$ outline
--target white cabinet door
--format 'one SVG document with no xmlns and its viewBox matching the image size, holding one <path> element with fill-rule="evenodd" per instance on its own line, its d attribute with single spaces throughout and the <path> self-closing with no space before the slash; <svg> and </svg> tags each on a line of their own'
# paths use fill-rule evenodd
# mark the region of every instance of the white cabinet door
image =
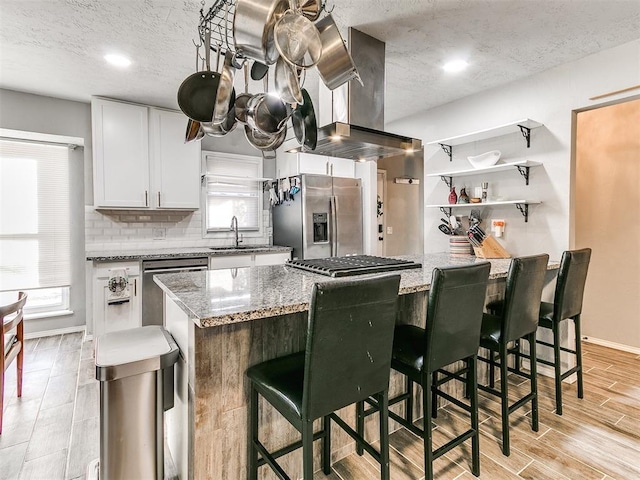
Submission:
<svg viewBox="0 0 640 480">
<path fill-rule="evenodd" d="M 130 262 L 126 263 L 112 263 L 102 264 L 94 269 L 93 292 L 93 330 L 94 338 L 98 338 L 102 334 L 141 326 L 141 285 L 138 262 Z M 112 269 L 125 269 L 128 274 L 128 295 L 120 300 L 110 302 L 113 298 L 109 289 L 109 277 Z"/>
<path fill-rule="evenodd" d="M 132 207 L 137 208 L 149 206 L 149 163 L 148 140 L 148 112 L 147 107 L 92 98 L 92 121 L 93 139 L 95 206 L 100 207 Z"/>
<path fill-rule="evenodd" d="M 274 265 L 283 264 L 292 257 L 290 252 L 279 252 L 275 253 L 255 253 L 255 259 L 254 264 L 255 266 L 266 265 Z"/>
<path fill-rule="evenodd" d="M 213 270 L 218 269 L 234 268 L 252 266 L 253 264 L 253 254 L 247 254 L 243 255 L 230 255 L 210 256 L 209 269 Z"/>
<path fill-rule="evenodd" d="M 354 178 L 355 176 L 355 163 L 353 160 L 341 158 L 329 157 L 328 156 L 330 175 L 337 177 Z"/>
<path fill-rule="evenodd" d="M 200 166 L 200 142 L 184 143 L 185 128 L 188 120 L 182 113 L 161 110 L 151 108 L 149 112 L 150 128 L 150 145 L 152 181 L 151 205 L 155 208 L 180 209 L 198 209 L 200 194 L 199 182 Z"/>
<path fill-rule="evenodd" d="M 298 173 L 302 174 L 303 173 L 313 174 L 330 175 L 329 160 L 328 156 L 310 154 L 308 153 L 298 153 Z"/>
</svg>

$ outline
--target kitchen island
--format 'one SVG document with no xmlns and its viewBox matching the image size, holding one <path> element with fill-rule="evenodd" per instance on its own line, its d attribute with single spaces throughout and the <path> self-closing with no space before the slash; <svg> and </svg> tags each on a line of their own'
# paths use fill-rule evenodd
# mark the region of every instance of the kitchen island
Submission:
<svg viewBox="0 0 640 480">
<path fill-rule="evenodd" d="M 159 275 L 154 278 L 164 293 L 166 327 L 173 335 L 181 349 L 181 357 L 177 365 L 175 408 L 166 413 L 168 444 L 182 478 L 246 478 L 247 436 L 249 385 L 244 373 L 248 367 L 266 360 L 304 349 L 307 315 L 313 283 L 340 280 L 279 265 L 269 266 Z M 426 300 L 433 268 L 438 266 L 459 265 L 484 261 L 473 257 L 454 257 L 444 253 L 397 257 L 421 263 L 422 268 L 401 271 L 400 298 L 397 323 L 425 326 Z M 260 404 L 260 425 L 261 439 L 269 450 L 275 450 L 299 438 L 298 433 L 266 403 Z M 510 260 L 491 260 L 490 283 L 487 292 L 487 301 L 501 298 Z M 332 462 L 354 452 L 353 440 L 337 428 L 332 439 Z M 295 451 L 281 458 L 281 464 L 292 478 L 301 478 L 300 451 Z M 366 434 L 368 439 L 376 439 L 377 415 L 367 418 Z M 390 394 L 398 394 L 403 387 L 402 378 L 392 372 Z M 354 426 L 355 407 L 347 407 L 338 413 L 348 422 Z M 551 284 L 560 263 L 549 262 L 547 283 Z M 451 394 L 461 395 L 461 387 L 451 381 Z M 320 445 L 317 441 L 313 451 L 319 468 Z M 414 418 L 421 417 L 420 402 L 416 400 Z M 262 478 L 273 478 L 272 472 L 265 467 Z M 486 371 L 480 370 L 479 382 L 486 380 Z M 399 404 L 392 408 L 401 413 L 403 405 Z M 399 426 L 391 421 L 391 432 Z"/>
</svg>

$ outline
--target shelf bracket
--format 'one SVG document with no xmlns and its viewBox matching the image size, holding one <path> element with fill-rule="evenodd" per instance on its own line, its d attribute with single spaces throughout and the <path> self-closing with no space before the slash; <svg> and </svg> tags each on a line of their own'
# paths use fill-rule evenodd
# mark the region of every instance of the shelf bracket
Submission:
<svg viewBox="0 0 640 480">
<path fill-rule="evenodd" d="M 452 213 L 452 209 L 451 207 L 447 208 L 445 207 L 441 207 L 439 208 L 442 213 L 448 217 L 450 217 Z"/>
<path fill-rule="evenodd" d="M 525 178 L 525 182 L 528 187 L 529 183 L 529 177 L 530 167 L 516 165 L 518 166 L 516 166 L 520 174 Z"/>
<path fill-rule="evenodd" d="M 531 129 L 522 125 L 518 125 L 523 136 L 526 140 L 527 146 L 527 148 L 530 148 L 530 133 Z"/>
<path fill-rule="evenodd" d="M 452 186 L 452 176 L 446 176 L 442 175 L 444 176 L 440 176 L 440 178 L 450 189 Z"/>
<path fill-rule="evenodd" d="M 449 160 L 452 161 L 452 146 L 450 145 L 440 143 L 439 145 L 440 145 L 445 154 L 449 156 Z"/>
<path fill-rule="evenodd" d="M 515 205 L 516 207 L 524 217 L 524 220 L 526 224 L 528 221 L 528 216 L 529 214 L 528 209 L 529 205 L 525 203 L 524 204 L 516 203 Z"/>
</svg>

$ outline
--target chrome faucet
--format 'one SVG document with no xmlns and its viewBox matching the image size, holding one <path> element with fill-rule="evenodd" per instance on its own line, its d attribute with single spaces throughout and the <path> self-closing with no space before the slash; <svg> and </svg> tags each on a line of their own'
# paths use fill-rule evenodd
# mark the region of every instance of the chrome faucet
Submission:
<svg viewBox="0 0 640 480">
<path fill-rule="evenodd" d="M 230 228 L 234 233 L 235 248 L 236 246 L 237 248 L 242 241 L 241 237 L 239 240 L 238 227 L 238 221 L 236 216 L 233 216 L 231 220 L 231 226 Z"/>
</svg>

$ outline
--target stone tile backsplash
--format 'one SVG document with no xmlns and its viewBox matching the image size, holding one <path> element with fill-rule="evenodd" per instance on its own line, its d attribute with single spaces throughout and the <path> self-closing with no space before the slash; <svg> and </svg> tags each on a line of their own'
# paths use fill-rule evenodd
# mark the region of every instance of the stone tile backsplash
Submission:
<svg viewBox="0 0 640 480">
<path fill-rule="evenodd" d="M 212 237 L 203 238 L 202 215 L 200 211 L 169 211 L 97 210 L 91 206 L 85 206 L 85 247 L 87 251 L 124 249 L 194 247 L 231 245 L 233 238 L 232 232 L 221 232 Z M 247 233 L 243 234 L 243 244 L 254 245 L 271 244 L 272 232 L 270 210 L 263 210 L 263 231 L 261 236 L 251 236 Z"/>
</svg>

